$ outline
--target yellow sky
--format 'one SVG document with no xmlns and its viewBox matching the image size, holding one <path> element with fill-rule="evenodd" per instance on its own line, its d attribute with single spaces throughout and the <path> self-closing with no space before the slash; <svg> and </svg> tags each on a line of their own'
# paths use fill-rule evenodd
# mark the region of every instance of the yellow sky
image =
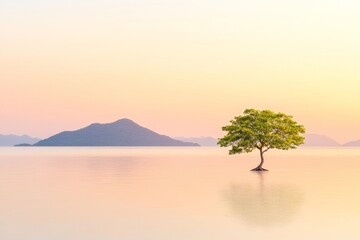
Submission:
<svg viewBox="0 0 360 240">
<path fill-rule="evenodd" d="M 74 1 L 14 0 L 4 0 L 0 4 L 0 134 L 27 134 L 39 137 L 46 137 L 62 130 L 73 130 L 94 122 L 112 122 L 124 116 L 158 132 L 172 136 L 221 136 L 220 128 L 235 115 L 241 114 L 245 108 L 266 108 L 294 115 L 296 120 L 306 126 L 308 132 L 325 134 L 341 142 L 360 138 L 360 112 L 359 108 L 360 74 L 360 3 L 353 1 L 340 2 L 331 0 L 305 1 L 236 1 L 232 0 L 218 1 L 161 0 L 149 1 L 142 0 L 122 1 L 78 0 Z"/>
</svg>

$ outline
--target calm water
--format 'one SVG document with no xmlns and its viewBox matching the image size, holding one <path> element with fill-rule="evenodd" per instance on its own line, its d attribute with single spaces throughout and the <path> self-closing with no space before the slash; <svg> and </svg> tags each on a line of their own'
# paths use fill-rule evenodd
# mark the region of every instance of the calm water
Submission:
<svg viewBox="0 0 360 240">
<path fill-rule="evenodd" d="M 275 151 L 267 153 L 265 165 L 271 171 L 261 174 L 248 171 L 258 164 L 258 154 L 227 156 L 226 149 L 208 148 L 0 148 L 0 240 L 187 240 L 294 239 L 360 239 L 360 149 L 299 149 L 286 152 Z"/>
</svg>

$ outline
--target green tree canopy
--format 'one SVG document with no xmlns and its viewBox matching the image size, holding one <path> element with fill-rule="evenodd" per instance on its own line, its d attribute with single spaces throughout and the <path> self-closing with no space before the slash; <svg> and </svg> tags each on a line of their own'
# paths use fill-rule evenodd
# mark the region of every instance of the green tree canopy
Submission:
<svg viewBox="0 0 360 240">
<path fill-rule="evenodd" d="M 269 110 L 264 110 L 246 109 L 242 115 L 236 117 L 230 121 L 231 124 L 223 127 L 222 130 L 228 132 L 224 137 L 219 139 L 218 144 L 222 147 L 231 147 L 228 154 L 247 153 L 251 152 L 255 149 L 260 150 L 261 161 L 260 165 L 253 170 L 258 171 L 267 170 L 262 168 L 263 163 L 264 161 L 263 154 L 270 149 L 279 149 L 286 150 L 295 148 L 304 143 L 304 138 L 305 128 L 301 125 L 297 124 L 292 118 L 293 117 L 282 113 L 275 113 Z"/>
</svg>

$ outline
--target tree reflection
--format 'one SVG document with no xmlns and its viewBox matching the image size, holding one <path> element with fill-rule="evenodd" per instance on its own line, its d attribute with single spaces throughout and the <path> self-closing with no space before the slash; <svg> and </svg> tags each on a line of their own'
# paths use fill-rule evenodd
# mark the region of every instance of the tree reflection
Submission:
<svg viewBox="0 0 360 240">
<path fill-rule="evenodd" d="M 259 182 L 257 185 L 245 184 L 236 184 L 229 187 L 225 193 L 225 198 L 230 205 L 234 213 L 240 216 L 243 220 L 249 224 L 259 226 L 268 226 L 287 223 L 296 213 L 303 200 L 303 194 L 296 186 L 277 184 L 266 184 L 264 179 L 267 172 L 256 172 L 253 174 L 257 175 Z"/>
</svg>

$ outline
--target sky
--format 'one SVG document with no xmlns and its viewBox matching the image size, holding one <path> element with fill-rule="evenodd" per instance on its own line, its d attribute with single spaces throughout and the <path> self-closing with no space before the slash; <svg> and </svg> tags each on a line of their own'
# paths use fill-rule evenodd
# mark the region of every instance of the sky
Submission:
<svg viewBox="0 0 360 240">
<path fill-rule="evenodd" d="M 103 123 L 116 121 L 121 118 L 129 118 L 142 125 L 160 133 L 172 136 L 222 136 L 221 127 L 248 108 L 268 109 L 293 115 L 295 120 L 306 127 L 308 133 L 325 134 L 342 143 L 360 138 L 360 13 L 360 1 L 308 0 L 301 1 L 289 0 L 190 0 L 74 0 L 70 1 L 30 0 L 1 0 L 0 8 L 0 134 L 26 134 L 36 137 L 44 138 L 64 130 L 74 130 L 95 122 Z"/>
</svg>

